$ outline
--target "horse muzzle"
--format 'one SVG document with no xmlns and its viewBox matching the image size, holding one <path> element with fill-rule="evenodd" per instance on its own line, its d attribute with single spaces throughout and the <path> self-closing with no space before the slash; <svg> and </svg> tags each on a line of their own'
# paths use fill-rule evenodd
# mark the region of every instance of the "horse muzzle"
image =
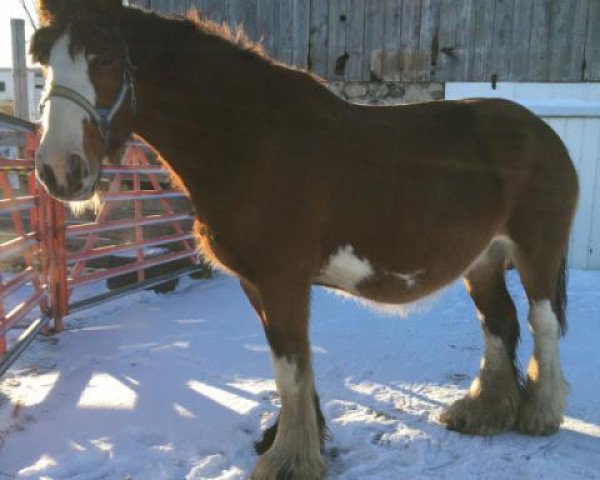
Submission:
<svg viewBox="0 0 600 480">
<path fill-rule="evenodd" d="M 76 152 L 67 154 L 67 158 L 57 162 L 48 162 L 43 156 L 38 153 L 36 157 L 36 177 L 50 195 L 59 200 L 64 201 L 80 201 L 87 200 L 93 196 L 96 190 L 99 180 L 100 169 L 96 169 L 92 170 L 87 160 L 80 154 Z"/>
</svg>

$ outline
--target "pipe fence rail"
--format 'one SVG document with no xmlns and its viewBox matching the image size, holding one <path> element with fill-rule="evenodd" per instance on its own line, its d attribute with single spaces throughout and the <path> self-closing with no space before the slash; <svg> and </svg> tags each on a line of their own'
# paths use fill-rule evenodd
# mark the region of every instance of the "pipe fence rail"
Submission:
<svg viewBox="0 0 600 480">
<path fill-rule="evenodd" d="M 39 139 L 35 126 L 2 114 L 0 118 L 0 132 L 22 132 L 25 137 L 21 158 L 0 158 L 0 376 L 4 373 L 39 333 L 59 332 L 64 328 L 63 319 L 66 315 L 141 289 L 171 290 L 182 274 L 194 274 L 203 268 L 195 248 L 192 227 L 194 219 L 193 208 L 184 194 L 170 188 L 167 172 L 156 162 L 149 147 L 136 139 L 128 145 L 122 164 L 103 167 L 98 203 L 96 210 L 87 210 L 79 216 L 72 213 L 69 207 L 49 196 L 36 180 L 34 170 L 34 158 Z"/>
</svg>

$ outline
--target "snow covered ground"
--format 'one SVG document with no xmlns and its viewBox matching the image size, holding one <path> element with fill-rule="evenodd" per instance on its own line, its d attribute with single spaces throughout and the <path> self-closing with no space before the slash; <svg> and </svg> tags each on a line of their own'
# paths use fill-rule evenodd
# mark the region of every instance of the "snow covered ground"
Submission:
<svg viewBox="0 0 600 480">
<path fill-rule="evenodd" d="M 185 280 L 175 293 L 163 296 L 146 291 L 70 316 L 67 331 L 53 338 L 40 338 L 2 381 L 0 413 L 0 478 L 153 480 L 246 479 L 256 460 L 251 443 L 259 438 L 260 428 L 270 424 L 279 409 L 270 370 L 268 350 L 260 326 L 235 281 L 221 276 L 210 281 Z M 569 332 L 561 345 L 564 369 L 571 386 L 566 421 L 559 434 L 545 438 L 530 438 L 511 433 L 491 438 L 466 437 L 446 430 L 435 422 L 442 408 L 463 394 L 478 369 L 482 341 L 472 305 L 461 284 L 449 288 L 429 309 L 401 318 L 379 315 L 321 289 L 314 289 L 312 334 L 317 382 L 332 438 L 327 444 L 328 479 L 591 479 L 600 477 L 600 272 L 572 272 L 570 281 Z M 514 277 L 510 277 L 511 289 L 517 298 L 523 329 L 522 364 L 532 345 L 527 331 L 524 295 Z"/>
</svg>

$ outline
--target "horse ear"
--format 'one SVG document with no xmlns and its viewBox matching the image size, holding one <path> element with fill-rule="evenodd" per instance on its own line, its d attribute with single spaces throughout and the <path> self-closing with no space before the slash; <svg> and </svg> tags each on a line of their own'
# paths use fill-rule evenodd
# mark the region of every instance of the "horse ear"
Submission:
<svg viewBox="0 0 600 480">
<path fill-rule="evenodd" d="M 36 10 L 42 26 L 48 25 L 51 21 L 53 16 L 57 14 L 64 6 L 65 2 L 64 0 L 36 0 Z"/>
<path fill-rule="evenodd" d="M 44 26 L 46 27 L 37 29 L 31 38 L 30 43 L 30 49 L 29 51 L 34 61 L 43 64 L 47 64 L 49 59 L 50 51 L 52 46 L 60 34 L 60 30 L 52 27 Z"/>
</svg>

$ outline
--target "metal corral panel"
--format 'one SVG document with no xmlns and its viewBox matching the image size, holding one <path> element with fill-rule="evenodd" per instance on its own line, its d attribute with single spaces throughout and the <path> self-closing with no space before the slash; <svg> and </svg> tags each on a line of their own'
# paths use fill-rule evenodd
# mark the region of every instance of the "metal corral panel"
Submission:
<svg viewBox="0 0 600 480">
<path fill-rule="evenodd" d="M 510 99 L 521 103 L 542 117 L 561 136 L 569 151 L 578 171 L 581 189 L 580 200 L 571 237 L 569 253 L 569 265 L 574 268 L 600 270 L 600 84 L 578 83 L 555 84 L 519 83 L 499 83 L 494 91 L 489 83 L 476 83 L 452 82 L 446 84 L 446 99 L 455 99 L 473 97 L 500 97 Z"/>
</svg>

